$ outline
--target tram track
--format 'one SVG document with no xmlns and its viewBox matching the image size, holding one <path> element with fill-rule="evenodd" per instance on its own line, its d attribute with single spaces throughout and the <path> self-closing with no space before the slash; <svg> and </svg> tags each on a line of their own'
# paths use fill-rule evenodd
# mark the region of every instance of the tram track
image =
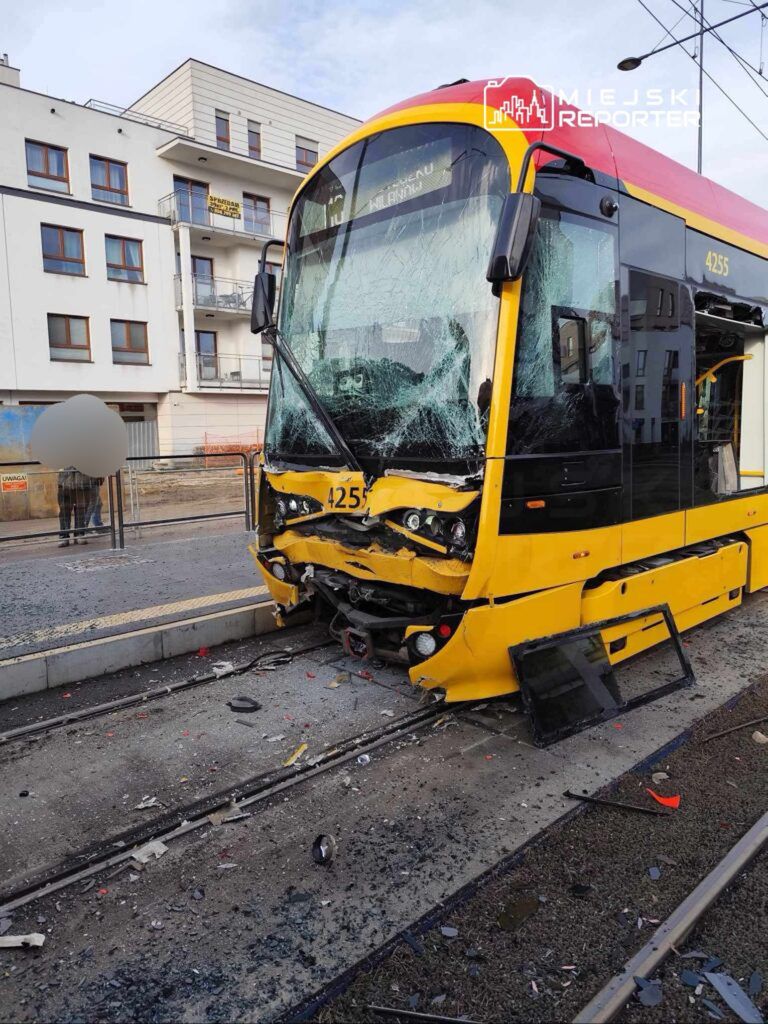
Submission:
<svg viewBox="0 0 768 1024">
<path fill-rule="evenodd" d="M 94 844 L 39 871 L 22 883 L 0 892 L 0 918 L 41 898 L 133 860 L 137 851 L 154 839 L 167 843 L 211 824 L 211 815 L 218 811 L 230 810 L 232 815 L 243 812 L 280 794 L 304 784 L 333 768 L 340 767 L 361 756 L 428 726 L 446 714 L 443 703 L 432 703 L 374 729 L 366 730 L 335 743 L 329 749 L 302 763 L 284 766 L 254 775 L 222 790 L 179 807 L 146 823 Z"/>
</svg>

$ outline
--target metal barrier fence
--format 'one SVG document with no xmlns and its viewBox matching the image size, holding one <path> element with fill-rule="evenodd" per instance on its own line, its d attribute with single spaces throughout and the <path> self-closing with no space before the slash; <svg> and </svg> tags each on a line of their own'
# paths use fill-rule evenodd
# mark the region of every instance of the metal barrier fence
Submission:
<svg viewBox="0 0 768 1024">
<path fill-rule="evenodd" d="M 139 537 L 142 529 L 178 524 L 242 518 L 247 532 L 253 528 L 255 512 L 255 458 L 259 452 L 227 451 L 226 452 L 148 457 L 144 455 L 129 456 L 123 468 L 105 480 L 98 491 L 107 510 L 103 526 L 90 526 L 91 512 L 84 523 L 70 522 L 76 511 L 63 502 L 58 483 L 59 471 L 50 469 L 35 461 L 0 462 L 0 543 L 61 537 L 84 539 L 86 535 L 109 535 L 112 548 L 125 548 L 126 531 L 132 531 Z M 86 507 L 95 509 L 96 490 L 91 490 L 89 500 L 81 496 L 78 514 L 82 516 Z M 46 528 L 21 532 L 13 527 L 19 522 L 46 524 Z"/>
</svg>

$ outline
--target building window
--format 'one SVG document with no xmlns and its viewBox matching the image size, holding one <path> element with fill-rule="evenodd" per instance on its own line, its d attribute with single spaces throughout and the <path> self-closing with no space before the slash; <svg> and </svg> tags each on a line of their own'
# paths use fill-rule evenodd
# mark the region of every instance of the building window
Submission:
<svg viewBox="0 0 768 1024">
<path fill-rule="evenodd" d="M 112 319 L 110 323 L 113 363 L 149 364 L 148 352 L 147 324 L 143 322 L 116 320 Z"/>
<path fill-rule="evenodd" d="M 296 166 L 297 170 L 307 173 L 318 161 L 318 143 L 301 137 L 296 137 Z"/>
<path fill-rule="evenodd" d="M 201 380 L 218 380 L 217 331 L 195 330 L 195 336 L 198 370 L 198 375 Z"/>
<path fill-rule="evenodd" d="M 91 155 L 90 160 L 90 165 L 92 192 L 92 199 L 123 205 L 128 205 L 127 163 L 112 160 Z"/>
<path fill-rule="evenodd" d="M 189 222 L 210 225 L 210 215 L 208 211 L 208 184 L 174 175 L 175 214 L 177 219 L 182 222 Z"/>
<path fill-rule="evenodd" d="M 85 276 L 85 270 L 83 240 L 83 234 L 81 230 L 42 224 L 41 231 L 44 271 L 48 272 L 81 276 Z"/>
<path fill-rule="evenodd" d="M 644 377 L 646 373 L 647 353 L 647 349 L 638 349 L 636 353 L 636 377 Z"/>
<path fill-rule="evenodd" d="M 69 180 L 67 150 L 59 147 L 37 142 L 25 140 L 28 182 L 29 186 L 62 192 L 69 192 Z"/>
<path fill-rule="evenodd" d="M 261 125 L 252 121 L 248 121 L 248 153 L 251 158 L 261 159 Z"/>
<path fill-rule="evenodd" d="M 270 202 L 269 198 L 243 193 L 243 211 L 244 229 L 249 232 L 267 235 L 271 234 Z"/>
<path fill-rule="evenodd" d="M 144 283 L 142 242 L 138 240 L 109 235 L 105 236 L 107 271 L 108 280 L 136 283 Z"/>
<path fill-rule="evenodd" d="M 645 385 L 635 384 L 635 411 L 645 411 Z"/>
<path fill-rule="evenodd" d="M 217 148 L 228 151 L 230 148 L 230 126 L 228 113 L 216 110 L 215 114 L 216 136 L 216 142 Z"/>
<path fill-rule="evenodd" d="M 89 322 L 87 317 L 54 314 L 48 314 L 49 351 L 51 360 L 91 362 L 89 327 Z"/>
</svg>

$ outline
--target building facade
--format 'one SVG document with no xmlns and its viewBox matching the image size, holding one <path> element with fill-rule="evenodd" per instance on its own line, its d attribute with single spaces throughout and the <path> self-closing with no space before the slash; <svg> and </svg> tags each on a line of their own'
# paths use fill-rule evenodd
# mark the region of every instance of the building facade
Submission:
<svg viewBox="0 0 768 1024">
<path fill-rule="evenodd" d="M 0 336 L 0 406 L 40 405 L 88 391 L 111 403 L 126 419 L 156 422 L 159 454 L 186 453 L 207 443 L 252 443 L 263 436 L 271 353 L 248 329 L 253 280 L 265 241 L 284 236 L 289 202 L 309 167 L 360 123 L 354 119 L 190 58 L 126 110 L 95 101 L 80 105 L 21 89 L 18 71 L 0 59 Z M 268 255 L 279 275 L 281 249 L 273 246 Z"/>
</svg>

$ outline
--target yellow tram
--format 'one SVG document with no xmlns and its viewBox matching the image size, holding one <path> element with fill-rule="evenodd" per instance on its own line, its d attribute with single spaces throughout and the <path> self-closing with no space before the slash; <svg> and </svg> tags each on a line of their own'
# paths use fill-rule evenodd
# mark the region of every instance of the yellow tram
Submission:
<svg viewBox="0 0 768 1024">
<path fill-rule="evenodd" d="M 740 604 L 744 593 L 768 586 L 768 491 L 766 487 L 765 341 L 768 318 L 768 213 L 606 125 L 579 127 L 566 116 L 551 130 L 489 127 L 488 83 L 464 81 L 414 98 L 367 121 L 312 170 L 293 202 L 287 234 L 279 315 L 273 325 L 274 280 L 263 269 L 256 282 L 252 329 L 270 331 L 275 353 L 258 499 L 258 540 L 251 549 L 276 604 L 287 613 L 314 601 L 351 654 L 407 660 L 411 680 L 457 701 L 511 693 L 519 687 L 512 649 L 529 641 L 599 623 L 600 639 L 612 664 Z M 556 113 L 569 109 L 526 79 L 507 80 L 519 101 L 545 98 Z"/>
</svg>

